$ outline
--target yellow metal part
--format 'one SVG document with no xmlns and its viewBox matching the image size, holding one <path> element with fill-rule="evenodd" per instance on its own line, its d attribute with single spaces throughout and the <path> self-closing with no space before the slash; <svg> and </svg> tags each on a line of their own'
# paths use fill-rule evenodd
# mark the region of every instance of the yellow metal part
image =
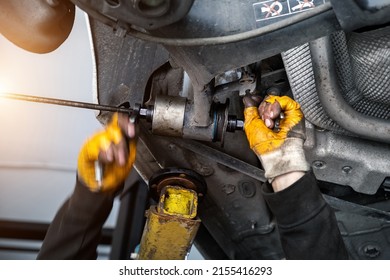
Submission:
<svg viewBox="0 0 390 280">
<path fill-rule="evenodd" d="M 197 205 L 198 201 L 196 192 L 192 190 L 176 186 L 166 186 L 162 191 L 160 197 L 159 205 L 158 207 L 158 211 L 168 215 L 174 215 L 186 218 L 192 218 L 196 217 L 197 213 Z"/>
<path fill-rule="evenodd" d="M 139 255 L 139 259 L 144 260 L 183 260 L 187 255 L 191 247 L 196 234 L 202 220 L 196 218 L 197 198 L 196 192 L 177 186 L 166 186 L 162 191 L 160 198 L 160 202 L 158 206 L 152 206 L 147 213 L 147 220 L 141 241 Z"/>
</svg>

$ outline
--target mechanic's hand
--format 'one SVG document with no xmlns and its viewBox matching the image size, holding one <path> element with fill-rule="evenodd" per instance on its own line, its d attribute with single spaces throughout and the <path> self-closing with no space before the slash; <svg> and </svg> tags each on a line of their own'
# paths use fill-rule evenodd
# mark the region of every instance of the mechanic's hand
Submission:
<svg viewBox="0 0 390 280">
<path fill-rule="evenodd" d="M 245 121 L 244 128 L 251 148 L 258 156 L 262 163 L 265 173 L 265 177 L 271 182 L 278 176 L 296 171 L 309 171 L 309 166 L 304 155 L 303 145 L 305 138 L 304 116 L 300 109 L 300 105 L 289 97 L 285 96 L 280 97 L 274 96 L 269 96 L 257 107 L 259 101 L 251 97 L 244 97 L 245 112 L 244 110 Z M 275 122 L 280 116 L 282 111 L 284 114 L 284 118 L 280 120 L 280 124 L 278 130 L 272 130 L 275 126 Z"/>
<path fill-rule="evenodd" d="M 130 123 L 128 115 L 115 113 L 110 122 L 103 131 L 98 132 L 85 142 L 80 152 L 78 160 L 78 176 L 81 181 L 86 184 L 91 191 L 115 191 L 124 182 L 130 171 L 135 160 L 136 150 L 135 128 L 134 124 Z M 100 183 L 96 180 L 95 173 L 95 164 L 96 160 L 100 162 L 102 166 L 103 177 Z"/>
</svg>

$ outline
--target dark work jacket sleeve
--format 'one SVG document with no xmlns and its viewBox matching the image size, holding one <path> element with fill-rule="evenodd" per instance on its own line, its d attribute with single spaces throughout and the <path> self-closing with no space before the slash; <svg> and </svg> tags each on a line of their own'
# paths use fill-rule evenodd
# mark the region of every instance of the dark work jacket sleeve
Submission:
<svg viewBox="0 0 390 280">
<path fill-rule="evenodd" d="M 330 207 L 324 200 L 318 188 L 316 179 L 313 174 L 309 172 L 290 187 L 274 194 L 270 185 L 266 184 L 263 189 L 263 193 L 266 201 L 277 222 L 283 249 L 287 259 L 348 259 L 348 254 L 342 239 L 333 210 Z"/>
<path fill-rule="evenodd" d="M 94 193 L 89 191 L 87 187 L 77 180 L 74 191 L 71 196 L 62 206 L 58 211 L 47 232 L 37 259 L 55 259 L 59 260 L 68 259 L 96 259 L 97 255 L 96 250 L 100 240 L 102 227 L 111 211 L 115 194 L 111 193 Z"/>
</svg>

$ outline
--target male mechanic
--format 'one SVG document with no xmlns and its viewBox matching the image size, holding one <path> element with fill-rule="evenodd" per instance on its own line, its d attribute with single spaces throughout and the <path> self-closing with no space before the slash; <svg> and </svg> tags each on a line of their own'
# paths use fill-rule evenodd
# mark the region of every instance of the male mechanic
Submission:
<svg viewBox="0 0 390 280">
<path fill-rule="evenodd" d="M 310 171 L 304 155 L 303 144 L 305 138 L 303 115 L 298 104 L 287 97 L 270 97 L 258 106 L 256 99 L 245 97 L 244 101 L 245 107 L 245 130 L 250 146 L 260 159 L 268 181 L 263 188 L 263 196 L 277 220 L 283 248 L 287 259 L 344 259 L 348 256 L 338 229 L 334 214 L 319 192 L 316 180 Z M 135 128 L 124 115 L 115 115 L 106 129 L 90 138 L 83 147 L 80 153 L 78 163 L 78 173 L 75 190 L 72 195 L 59 210 L 49 229 L 38 257 L 42 259 L 96 259 L 96 249 L 99 242 L 102 227 L 111 210 L 115 195 L 120 192 L 124 181 L 130 171 L 135 159 Z M 24 1 L 2 1 L 0 12 L 0 33 L 15 44 L 31 52 L 40 53 L 51 52 L 63 43 L 72 29 L 75 13 L 75 6 L 69 1 L 22 0 Z M 98 186 L 94 174 L 94 164 L 96 159 L 105 164 L 105 173 L 102 186 Z M 274 121 L 282 111 L 286 114 L 278 133 L 273 131 Z M 40 16 L 35 16 L 38 11 Z"/>
<path fill-rule="evenodd" d="M 298 103 L 287 97 L 270 96 L 259 105 L 256 98 L 244 97 L 245 132 L 251 148 L 259 158 L 265 170 L 265 175 L 268 181 L 263 187 L 263 196 L 277 221 L 282 245 L 287 259 L 347 259 L 348 255 L 338 228 L 334 213 L 322 197 L 314 177 L 305 158 L 303 147 L 305 136 L 304 118 Z M 115 114 L 104 130 L 92 136 L 82 147 L 78 161 L 78 173 L 75 190 L 71 196 L 59 210 L 50 226 L 37 259 L 93 259 L 97 257 L 96 251 L 103 225 L 111 210 L 115 195 L 121 190 L 124 181 L 131 169 L 135 159 L 136 149 L 136 141 L 135 128 L 125 115 Z M 94 164 L 97 159 L 105 165 L 105 172 L 102 186 L 96 182 Z M 280 129 L 277 133 L 273 130 L 275 121 L 283 111 L 285 116 L 280 124 Z"/>
</svg>

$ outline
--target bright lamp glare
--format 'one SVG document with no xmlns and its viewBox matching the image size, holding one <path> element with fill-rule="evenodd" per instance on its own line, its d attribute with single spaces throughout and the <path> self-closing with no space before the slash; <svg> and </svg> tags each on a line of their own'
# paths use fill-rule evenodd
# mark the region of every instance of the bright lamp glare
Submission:
<svg viewBox="0 0 390 280">
<path fill-rule="evenodd" d="M 0 97 L 4 97 L 6 94 L 10 89 L 9 85 L 4 80 L 0 79 Z M 0 99 L 4 99 L 5 98 L 0 98 Z"/>
<path fill-rule="evenodd" d="M 4 83 L 0 80 L 0 105 L 4 105 L 7 104 L 6 95 L 8 89 L 7 88 Z"/>
<path fill-rule="evenodd" d="M 3 80 L 0 79 L 0 94 L 1 94 L 5 93 L 7 89 L 6 86 L 6 85 Z"/>
</svg>

